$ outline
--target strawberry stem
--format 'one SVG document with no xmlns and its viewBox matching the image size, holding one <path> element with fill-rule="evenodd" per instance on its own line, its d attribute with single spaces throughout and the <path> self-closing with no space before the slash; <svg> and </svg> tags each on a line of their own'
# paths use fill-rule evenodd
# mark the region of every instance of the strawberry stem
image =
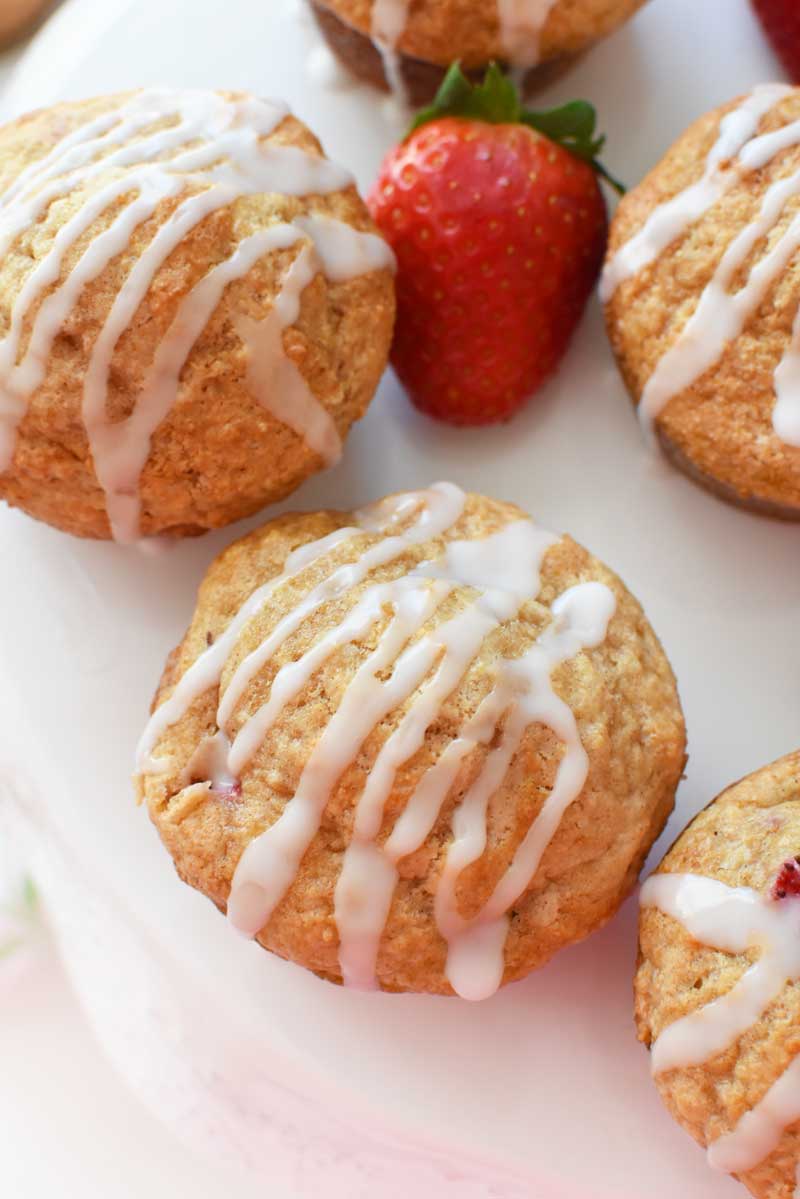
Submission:
<svg viewBox="0 0 800 1199">
<path fill-rule="evenodd" d="M 605 143 L 605 137 L 596 133 L 597 118 L 594 107 L 586 101 L 577 100 L 553 109 L 536 111 L 524 108 L 514 83 L 495 62 L 490 64 L 481 83 L 472 84 L 457 61 L 450 67 L 432 104 L 421 110 L 411 125 L 409 134 L 426 123 L 448 116 L 500 124 L 526 124 L 587 163 L 621 195 L 626 189 L 603 165 L 598 158 Z"/>
</svg>

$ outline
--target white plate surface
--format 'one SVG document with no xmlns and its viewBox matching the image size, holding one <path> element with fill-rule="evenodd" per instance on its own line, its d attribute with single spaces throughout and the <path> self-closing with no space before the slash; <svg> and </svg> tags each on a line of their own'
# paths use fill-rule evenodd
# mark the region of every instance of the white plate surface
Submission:
<svg viewBox="0 0 800 1199">
<path fill-rule="evenodd" d="M 22 796 L 35 830 L 36 865 L 74 981 L 110 1055 L 144 1099 L 185 1136 L 235 1155 L 306 1195 L 408 1195 L 554 1199 L 733 1198 L 738 1185 L 713 1173 L 659 1105 L 631 1025 L 631 980 L 635 951 L 635 907 L 631 902 L 607 930 L 483 1005 L 425 997 L 353 994 L 330 987 L 235 938 L 208 902 L 179 884 L 147 818 L 133 806 L 128 778 L 132 751 L 165 655 L 183 633 L 197 585 L 211 557 L 250 523 L 152 557 L 102 544 L 82 544 L 6 510 L 0 514 L 0 707 L 5 706 L 0 799 Z M 441 478 L 519 502 L 550 528 L 569 531 L 610 563 L 640 597 L 676 668 L 689 727 L 691 763 L 661 849 L 723 785 L 797 746 L 799 532 L 728 508 L 648 457 L 616 372 L 594 300 L 561 373 L 510 426 L 470 433 L 435 425 L 410 408 L 390 375 L 337 469 L 308 483 L 285 507 L 347 506 Z M 306 68 L 317 35 L 288 0 L 71 0 L 37 39 L 4 99 L 7 114 L 70 97 L 149 83 L 243 87 L 286 98 L 366 186 L 400 126 L 367 89 L 323 89 Z M 654 0 L 632 24 L 590 55 L 546 97 L 548 103 L 579 93 L 596 102 L 608 137 L 607 161 L 626 181 L 635 182 L 693 117 L 777 72 L 743 0 Z"/>
</svg>

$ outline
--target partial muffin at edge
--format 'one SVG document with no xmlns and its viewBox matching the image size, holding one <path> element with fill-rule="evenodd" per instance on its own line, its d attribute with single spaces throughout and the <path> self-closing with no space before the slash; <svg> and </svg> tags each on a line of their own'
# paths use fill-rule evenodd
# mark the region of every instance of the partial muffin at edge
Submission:
<svg viewBox="0 0 800 1199">
<path fill-rule="evenodd" d="M 688 825 L 653 877 L 688 875 L 716 881 L 733 891 L 744 887 L 772 909 L 793 905 L 800 930 L 800 897 L 777 898 L 780 873 L 800 856 L 800 752 L 795 752 L 761 769 L 726 790 Z M 800 979 L 795 977 L 784 984 L 742 1034 L 698 1064 L 676 1066 L 656 1073 L 656 1085 L 672 1116 L 704 1147 L 744 1133 L 743 1122 L 800 1055 Z M 645 886 L 640 924 L 640 954 L 635 986 L 638 1037 L 650 1047 L 678 1020 L 709 1009 L 710 1004 L 724 1000 L 765 954 L 755 935 L 747 952 L 732 952 L 711 945 L 711 935 L 692 935 L 683 922 L 659 908 L 656 894 L 648 896 L 649 881 Z M 756 1199 L 793 1199 L 800 1162 L 800 1124 L 795 1120 L 778 1132 L 774 1147 L 759 1160 L 735 1172 Z"/>
<path fill-rule="evenodd" d="M 385 54 L 371 36 L 345 21 L 321 0 L 308 0 L 314 19 L 330 50 L 343 67 L 358 79 L 386 92 L 399 91 L 405 101 L 414 106 L 423 106 L 434 98 L 446 75 L 448 66 L 396 50 L 392 52 L 390 68 Z M 500 63 L 506 70 L 514 70 L 515 82 L 524 96 L 528 97 L 552 84 L 570 69 L 582 57 L 582 51 L 549 56 L 533 65 L 516 68 L 504 57 Z M 488 63 L 481 61 L 475 65 L 463 67 L 464 73 L 474 83 L 482 82 Z"/>
<path fill-rule="evenodd" d="M 706 312 L 720 313 L 719 294 L 730 295 L 754 284 L 754 270 L 777 245 L 790 248 L 792 223 L 800 211 L 800 174 L 765 225 L 767 236 L 753 236 L 752 246 L 742 240 L 755 226 L 769 189 L 800 171 L 800 138 L 779 133 L 800 119 L 800 90 L 771 84 L 709 112 L 691 125 L 644 180 L 624 197 L 612 222 L 603 285 L 608 335 L 627 389 L 636 405 L 655 397 L 653 432 L 669 458 L 690 477 L 728 501 L 780 519 L 800 520 L 800 448 L 775 426 L 777 391 L 776 371 L 792 351 L 800 294 L 800 253 L 796 246 L 763 291 L 741 306 L 745 319 L 727 337 L 715 331 L 697 311 L 705 294 Z M 646 253 L 634 270 L 619 268 L 637 240 Z M 672 238 L 667 245 L 654 223 L 666 215 Z M 693 345 L 711 356 L 710 364 L 697 357 L 697 370 L 689 361 Z M 751 166 L 749 156 L 760 147 L 764 165 Z M 729 251 L 737 260 L 729 271 L 723 259 Z M 669 204 L 682 206 L 676 218 L 670 216 Z M 736 152 L 724 154 L 727 127 L 727 142 Z M 722 152 L 716 170 L 710 158 Z M 686 327 L 697 320 L 696 333 Z"/>
<path fill-rule="evenodd" d="M 468 69 L 481 67 L 493 60 L 529 67 L 565 56 L 576 55 L 620 26 L 634 14 L 645 0 L 556 0 L 552 5 L 539 5 L 530 15 L 522 14 L 515 26 L 509 13 L 504 19 L 501 5 L 492 0 L 440 0 L 411 0 L 394 49 L 407 57 L 445 68 L 457 58 Z M 347 26 L 368 37 L 375 36 L 375 0 L 315 0 L 318 7 L 331 13 Z M 512 40 L 516 43 L 516 55 L 509 44 Z"/>
</svg>

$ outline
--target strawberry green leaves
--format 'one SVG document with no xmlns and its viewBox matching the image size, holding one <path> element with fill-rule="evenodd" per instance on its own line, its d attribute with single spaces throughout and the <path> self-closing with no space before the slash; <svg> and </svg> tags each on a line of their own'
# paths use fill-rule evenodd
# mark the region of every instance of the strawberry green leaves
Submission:
<svg viewBox="0 0 800 1199">
<path fill-rule="evenodd" d="M 596 133 L 597 119 L 594 107 L 586 101 L 577 100 L 553 109 L 538 111 L 523 108 L 515 85 L 496 63 L 490 64 L 482 82 L 474 84 L 466 77 L 459 63 L 454 63 L 450 68 L 432 104 L 420 111 L 411 126 L 409 133 L 429 122 L 445 117 L 455 117 L 498 124 L 525 124 L 586 162 L 620 194 L 624 193 L 624 186 L 603 166 L 598 157 L 605 145 L 605 137 Z"/>
<path fill-rule="evenodd" d="M 411 126 L 410 133 L 427 122 L 447 116 L 454 116 L 497 123 L 520 123 L 522 114 L 522 109 L 517 91 L 512 82 L 495 63 L 489 65 L 482 83 L 474 84 L 466 77 L 459 63 L 454 63 L 449 69 L 432 104 L 421 110 Z"/>
</svg>

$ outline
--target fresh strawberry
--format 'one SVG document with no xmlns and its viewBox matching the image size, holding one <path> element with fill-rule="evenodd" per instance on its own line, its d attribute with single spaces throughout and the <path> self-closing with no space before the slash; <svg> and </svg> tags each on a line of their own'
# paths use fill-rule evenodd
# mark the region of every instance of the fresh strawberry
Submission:
<svg viewBox="0 0 800 1199">
<path fill-rule="evenodd" d="M 776 54 L 783 64 L 793 82 L 800 83 L 800 0 L 752 0 L 753 6 Z"/>
<path fill-rule="evenodd" d="M 776 900 L 782 900 L 788 898 L 800 898 L 800 857 L 789 860 L 783 864 L 773 885 L 771 893 L 771 897 Z"/>
<path fill-rule="evenodd" d="M 451 69 L 433 105 L 421 113 L 406 140 L 388 154 L 368 200 L 373 217 L 397 253 L 398 317 L 391 361 L 417 407 L 451 424 L 485 424 L 509 418 L 552 372 L 564 354 L 598 274 L 606 242 L 607 216 L 596 173 L 606 174 L 595 160 L 604 140 L 596 137 L 593 107 L 581 101 L 539 114 L 522 110 L 515 87 L 494 64 L 481 86 L 470 85 L 457 65 Z"/>
</svg>

